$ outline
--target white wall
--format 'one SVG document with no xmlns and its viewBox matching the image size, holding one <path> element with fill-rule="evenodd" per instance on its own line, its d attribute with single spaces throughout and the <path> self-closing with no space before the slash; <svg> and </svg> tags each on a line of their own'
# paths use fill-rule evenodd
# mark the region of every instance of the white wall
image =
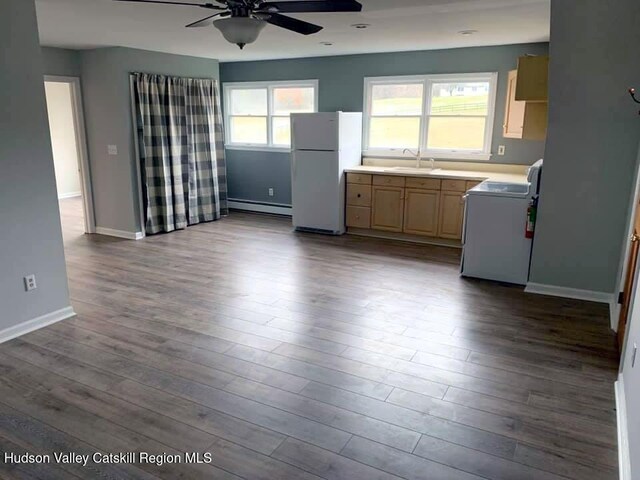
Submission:
<svg viewBox="0 0 640 480">
<path fill-rule="evenodd" d="M 0 339 L 3 331 L 41 316 L 63 311 L 70 306 L 52 154 L 47 117 L 43 79 L 43 71 L 34 0 L 1 0 L 0 5 L 0 66 L 0 167 L 0 286 Z M 38 289 L 25 293 L 23 276 L 34 273 L 37 277 Z"/>
<path fill-rule="evenodd" d="M 80 195 L 81 191 L 79 171 L 77 142 L 73 114 L 71 85 L 67 83 L 46 81 L 45 85 L 46 99 L 54 162 L 58 198 L 66 198 Z"/>
</svg>

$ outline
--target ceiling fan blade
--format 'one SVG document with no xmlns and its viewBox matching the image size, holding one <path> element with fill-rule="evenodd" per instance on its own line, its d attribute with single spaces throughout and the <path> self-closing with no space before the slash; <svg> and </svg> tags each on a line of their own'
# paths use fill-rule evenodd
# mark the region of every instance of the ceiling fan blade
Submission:
<svg viewBox="0 0 640 480">
<path fill-rule="evenodd" d="M 211 19 L 217 17 L 223 17 L 231 15 L 231 12 L 220 12 L 222 13 L 217 13 L 195 22 L 185 26 L 187 27 L 185 28 L 193 28 L 210 26 L 213 24 L 212 23 Z"/>
<path fill-rule="evenodd" d="M 362 6 L 358 1 L 352 0 L 328 0 L 324 1 L 320 0 L 307 1 L 265 2 L 258 6 L 259 11 L 279 13 L 300 13 L 323 12 L 361 12 Z"/>
<path fill-rule="evenodd" d="M 225 8 L 211 4 L 211 3 L 200 4 L 185 2 L 176 1 L 160 0 L 113 0 L 120 2 L 130 2 L 139 3 L 156 4 L 179 5 L 186 6 L 190 6 L 203 8 L 217 10 L 226 10 Z"/>
<path fill-rule="evenodd" d="M 308 35 L 316 33 L 322 30 L 323 27 L 290 17 L 274 13 L 270 13 L 264 16 L 264 20 L 269 23 L 276 26 L 299 33 L 304 35 Z"/>
</svg>

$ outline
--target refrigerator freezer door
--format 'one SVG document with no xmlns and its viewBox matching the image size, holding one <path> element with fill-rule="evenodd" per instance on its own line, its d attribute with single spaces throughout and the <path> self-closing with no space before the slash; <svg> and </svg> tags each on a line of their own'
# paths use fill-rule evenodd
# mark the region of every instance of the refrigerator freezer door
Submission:
<svg viewBox="0 0 640 480">
<path fill-rule="evenodd" d="M 305 151 L 298 150 L 293 153 L 292 160 L 292 184 L 293 226 L 298 229 L 317 230 L 329 233 L 344 233 L 341 209 L 341 198 L 345 197 L 341 189 L 339 167 L 339 152 Z"/>
<path fill-rule="evenodd" d="M 339 150 L 339 113 L 329 113 L 291 114 L 293 144 L 292 145 L 292 150 L 304 150 L 335 151 Z"/>
</svg>

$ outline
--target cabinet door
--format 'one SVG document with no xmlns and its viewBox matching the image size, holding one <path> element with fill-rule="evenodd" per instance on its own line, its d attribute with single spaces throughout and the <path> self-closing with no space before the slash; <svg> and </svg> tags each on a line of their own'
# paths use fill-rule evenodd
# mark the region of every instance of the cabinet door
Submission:
<svg viewBox="0 0 640 480">
<path fill-rule="evenodd" d="M 464 211 L 464 193 L 447 191 L 442 191 L 440 198 L 440 210 L 438 232 L 438 237 L 443 238 L 457 240 L 462 239 L 462 234 Z"/>
<path fill-rule="evenodd" d="M 373 229 L 395 232 L 402 232 L 403 226 L 404 196 L 404 188 L 398 187 L 372 186 L 372 204 L 371 227 Z"/>
<path fill-rule="evenodd" d="M 517 86 L 515 98 L 519 101 L 538 102 L 548 102 L 549 56 L 524 56 L 519 58 L 517 74 L 519 79 Z"/>
<path fill-rule="evenodd" d="M 438 222 L 440 198 L 440 191 L 413 189 L 407 189 L 405 196 L 404 225 L 404 232 L 418 235 L 437 236 L 438 230 Z"/>
<path fill-rule="evenodd" d="M 516 101 L 515 97 L 517 85 L 517 70 L 509 71 L 507 95 L 507 99 L 503 135 L 506 138 L 522 138 L 523 134 L 524 119 L 526 106 L 526 102 Z"/>
</svg>

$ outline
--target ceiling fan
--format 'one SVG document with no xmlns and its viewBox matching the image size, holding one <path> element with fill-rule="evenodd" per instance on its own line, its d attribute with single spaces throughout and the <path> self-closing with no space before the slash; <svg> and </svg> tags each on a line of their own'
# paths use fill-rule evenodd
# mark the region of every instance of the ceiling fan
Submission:
<svg viewBox="0 0 640 480">
<path fill-rule="evenodd" d="M 242 50 L 246 44 L 253 43 L 267 23 L 305 35 L 315 34 L 320 31 L 323 27 L 281 14 L 284 13 L 339 12 L 358 12 L 362 11 L 362 5 L 356 0 L 311 0 L 277 1 L 251 0 L 214 0 L 215 3 L 198 4 L 179 1 L 153 0 L 114 0 L 130 2 L 192 6 L 215 11 L 216 13 L 185 26 L 189 28 L 209 26 L 213 24 L 223 35 L 226 40 L 238 45 Z"/>
</svg>

